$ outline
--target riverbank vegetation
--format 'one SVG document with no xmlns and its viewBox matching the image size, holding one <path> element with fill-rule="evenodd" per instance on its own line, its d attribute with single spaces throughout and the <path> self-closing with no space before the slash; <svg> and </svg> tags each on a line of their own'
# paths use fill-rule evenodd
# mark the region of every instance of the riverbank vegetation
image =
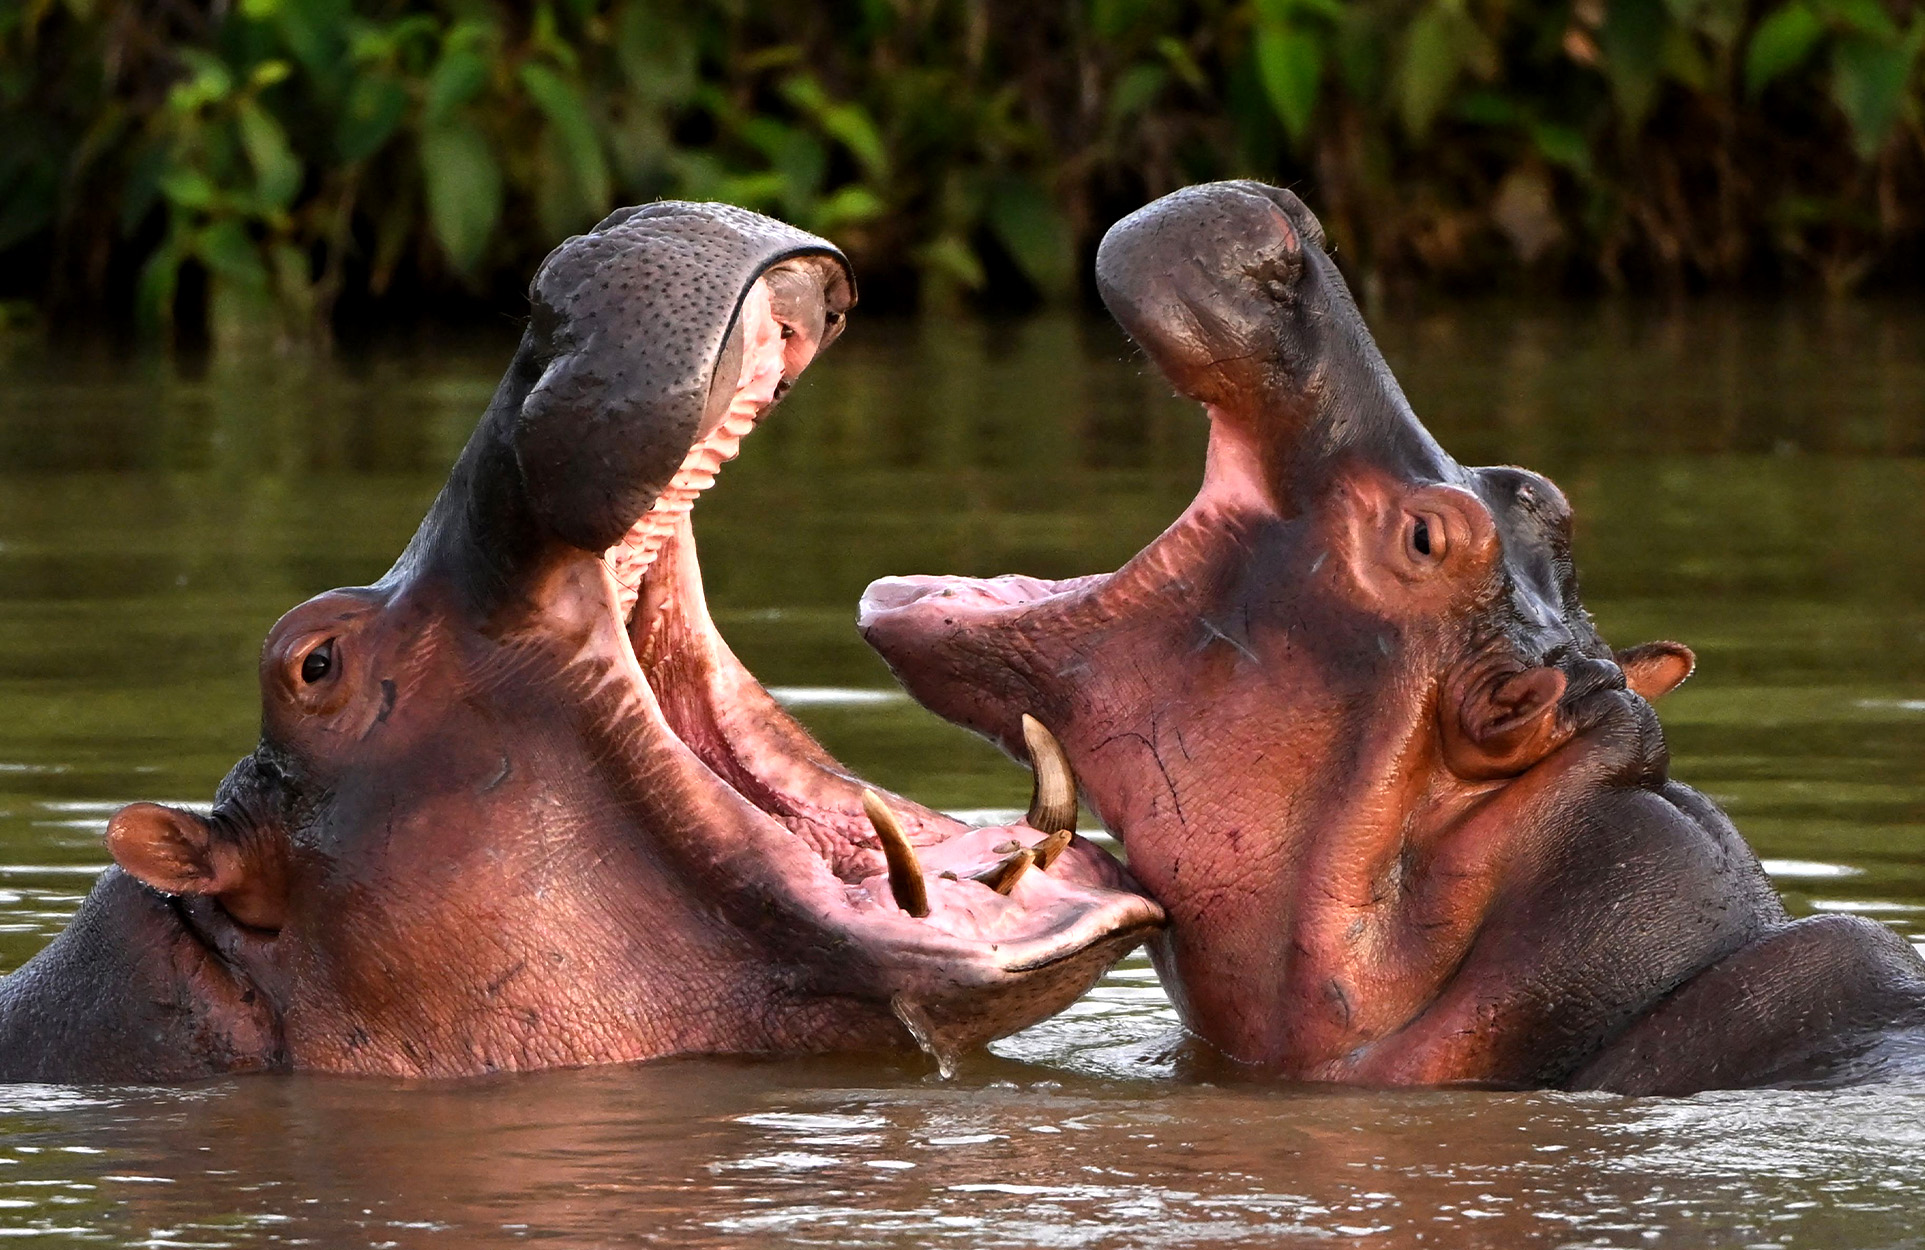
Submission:
<svg viewBox="0 0 1925 1250">
<path fill-rule="evenodd" d="M 1103 228 L 1146 199 L 1192 181 L 1245 175 L 1294 185 L 1321 216 L 1348 269 L 1366 283 L 1569 288 L 1918 286 L 1925 259 L 1925 8 L 1915 0 L 877 0 L 776 5 L 757 0 L 18 0 L 0 8 L 0 296 L 46 316 L 193 334 L 226 318 L 308 335 L 408 316 L 509 307 L 543 253 L 617 204 L 665 196 L 730 199 L 832 236 L 853 254 L 871 300 L 889 304 L 1076 299 Z"/>
</svg>

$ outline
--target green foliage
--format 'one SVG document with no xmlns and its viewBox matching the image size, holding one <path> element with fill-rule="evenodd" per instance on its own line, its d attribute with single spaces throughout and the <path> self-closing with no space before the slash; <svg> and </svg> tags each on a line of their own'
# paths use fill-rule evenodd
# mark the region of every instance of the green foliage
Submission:
<svg viewBox="0 0 1925 1250">
<path fill-rule="evenodd" d="M 191 267 L 223 298 L 292 332 L 321 328 L 343 294 L 498 292 L 519 285 L 541 253 L 619 204 L 668 195 L 732 200 L 837 237 L 870 277 L 931 293 L 1011 282 L 1048 300 L 1071 297 L 1106 222 L 1148 197 L 1201 178 L 1254 175 L 1300 186 L 1355 267 L 1438 276 L 1544 263 L 1605 277 L 1730 282 L 1777 266 L 1847 284 L 1884 258 L 1915 254 L 1925 233 L 1925 130 L 1920 129 L 1925 8 L 1915 0 L 1102 0 L 833 0 L 807 7 L 750 0 L 243 0 L 225 5 L 143 5 L 134 0 L 37 0 L 0 8 L 0 289 L 0 296 L 57 292 L 78 308 L 125 301 L 150 325 L 169 325 Z"/>
</svg>

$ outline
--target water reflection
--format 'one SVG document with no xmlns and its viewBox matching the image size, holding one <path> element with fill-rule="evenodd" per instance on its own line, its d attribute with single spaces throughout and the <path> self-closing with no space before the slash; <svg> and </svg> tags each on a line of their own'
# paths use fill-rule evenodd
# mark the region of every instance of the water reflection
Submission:
<svg viewBox="0 0 1925 1250">
<path fill-rule="evenodd" d="M 1379 1093 L 1245 1085 L 1187 1055 L 1153 974 L 1139 957 L 1059 1018 L 1000 1044 L 945 1083 L 914 1057 L 763 1063 L 704 1061 L 417 1088 L 370 1081 L 256 1080 L 163 1091 L 0 1088 L 0 1234 L 163 1245 L 608 1243 L 1061 1246 L 1330 1243 L 1400 1246 L 1892 1245 L 1916 1238 L 1925 1090 L 1733 1094 L 1667 1102 L 1459 1091 Z M 1426 421 L 1464 462 L 1525 462 L 1556 477 L 1575 500 L 1588 603 L 1615 642 L 1678 636 L 1700 651 L 1701 674 L 1663 705 L 1678 773 L 1730 807 L 1796 910 L 1863 913 L 1925 940 L 1925 543 L 1925 314 L 1910 309 L 1714 307 L 1663 316 L 1638 308 L 1416 310 L 1378 321 L 1385 349 Z M 502 340 L 403 346 L 354 362 L 227 356 L 189 373 L 166 361 L 0 343 L 0 963 L 12 968 L 61 927 L 97 872 L 106 813 L 133 796 L 201 802 L 256 732 L 255 654 L 272 619 L 308 594 L 377 576 L 405 540 L 490 392 L 510 344 Z M 850 628 L 855 595 L 875 575 L 912 570 L 1066 575 L 1115 565 L 1167 522 L 1195 490 L 1203 428 L 1105 324 L 1068 318 L 1007 324 L 858 324 L 703 500 L 698 521 L 711 604 L 737 651 L 844 759 L 866 774 L 981 823 L 1007 819 L 1026 802 L 1026 774 L 902 700 Z"/>
</svg>

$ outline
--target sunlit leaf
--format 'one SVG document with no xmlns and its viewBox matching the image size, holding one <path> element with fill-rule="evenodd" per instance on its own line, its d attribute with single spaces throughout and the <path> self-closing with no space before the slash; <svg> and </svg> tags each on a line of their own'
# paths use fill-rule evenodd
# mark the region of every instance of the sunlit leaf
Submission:
<svg viewBox="0 0 1925 1250">
<path fill-rule="evenodd" d="M 1293 139 L 1301 140 L 1308 131 L 1319 93 L 1322 68 L 1322 51 L 1319 39 L 1307 30 L 1288 24 L 1267 24 L 1259 27 L 1255 42 L 1255 55 L 1266 94 Z"/>
<path fill-rule="evenodd" d="M 1001 180 L 992 187 L 985 207 L 987 223 L 998 241 L 1025 276 L 1045 298 L 1062 298 L 1072 290 L 1075 278 L 1073 240 L 1067 223 L 1043 190 L 1033 182 L 1014 178 Z"/>
<path fill-rule="evenodd" d="M 255 173 L 257 194 L 263 206 L 272 211 L 284 211 L 291 205 L 300 188 L 303 175 L 302 164 L 295 155 L 279 122 L 252 100 L 243 100 L 238 108 L 237 119 L 243 146 Z"/>
<path fill-rule="evenodd" d="M 831 231 L 840 226 L 871 220 L 880 216 L 886 211 L 886 207 L 879 197 L 864 186 L 850 185 L 841 188 L 823 200 L 814 213 L 813 226 L 818 231 Z"/>
<path fill-rule="evenodd" d="M 162 193 L 174 207 L 192 210 L 204 210 L 211 207 L 218 193 L 216 187 L 203 173 L 195 169 L 178 167 L 165 171 L 157 181 Z"/>
<path fill-rule="evenodd" d="M 1802 64 L 1811 53 L 1823 33 L 1823 25 L 1814 11 L 1802 0 L 1792 0 L 1760 23 L 1753 34 L 1746 52 L 1745 77 L 1747 92 L 1755 96 L 1773 81 Z"/>
<path fill-rule="evenodd" d="M 523 65 L 520 74 L 521 83 L 554 128 L 567 154 L 576 185 L 584 201 L 597 213 L 605 211 L 612 198 L 611 178 L 606 155 L 596 128 L 580 95 L 575 88 L 546 66 L 532 62 Z"/>
<path fill-rule="evenodd" d="M 500 168 L 481 133 L 471 124 L 458 120 L 429 127 L 421 133 L 420 152 L 430 218 L 436 238 L 454 266 L 462 272 L 472 272 L 499 218 L 502 202 L 502 178 Z"/>
</svg>

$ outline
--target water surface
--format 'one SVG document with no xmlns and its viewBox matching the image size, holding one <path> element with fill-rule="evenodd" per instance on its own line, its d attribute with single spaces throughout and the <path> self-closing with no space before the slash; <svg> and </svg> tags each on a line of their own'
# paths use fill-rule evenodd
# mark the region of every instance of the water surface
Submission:
<svg viewBox="0 0 1925 1250">
<path fill-rule="evenodd" d="M 1474 1092 L 1362 1092 L 1201 1080 L 1176 1070 L 1169 1005 L 1138 956 L 1063 1016 L 969 1059 L 949 1082 L 919 1058 L 682 1062 L 433 1086 L 263 1077 L 176 1090 L 0 1088 L 0 1235 L 161 1245 L 803 1244 L 877 1246 L 1313 1245 L 1354 1237 L 1361 1246 L 1925 1245 L 1925 1087 L 1719 1094 L 1681 1100 Z M 1614 643 L 1678 637 L 1699 651 L 1700 674 L 1662 705 L 1678 777 L 1716 796 L 1761 851 L 1793 910 L 1861 912 L 1925 945 L 1925 313 L 1893 307 L 1470 308 L 1377 317 L 1380 339 L 1421 415 L 1462 461 L 1523 463 L 1554 476 L 1575 502 L 1586 601 Z M 376 578 L 402 546 L 492 390 L 512 342 L 503 337 L 391 346 L 360 360 L 234 355 L 197 365 L 0 340 L 0 968 L 14 968 L 61 928 L 104 860 L 98 838 L 108 813 L 132 797 L 202 802 L 257 729 L 256 652 L 272 620 L 309 594 Z M 1009 324 L 857 322 L 704 499 L 696 515 L 711 605 L 739 653 L 847 763 L 884 784 L 983 819 L 1023 804 L 1028 774 L 898 697 L 851 627 L 854 599 L 873 576 L 910 571 L 1068 575 L 1117 565 L 1182 509 L 1200 475 L 1203 425 L 1102 322 L 1050 317 Z"/>
</svg>

